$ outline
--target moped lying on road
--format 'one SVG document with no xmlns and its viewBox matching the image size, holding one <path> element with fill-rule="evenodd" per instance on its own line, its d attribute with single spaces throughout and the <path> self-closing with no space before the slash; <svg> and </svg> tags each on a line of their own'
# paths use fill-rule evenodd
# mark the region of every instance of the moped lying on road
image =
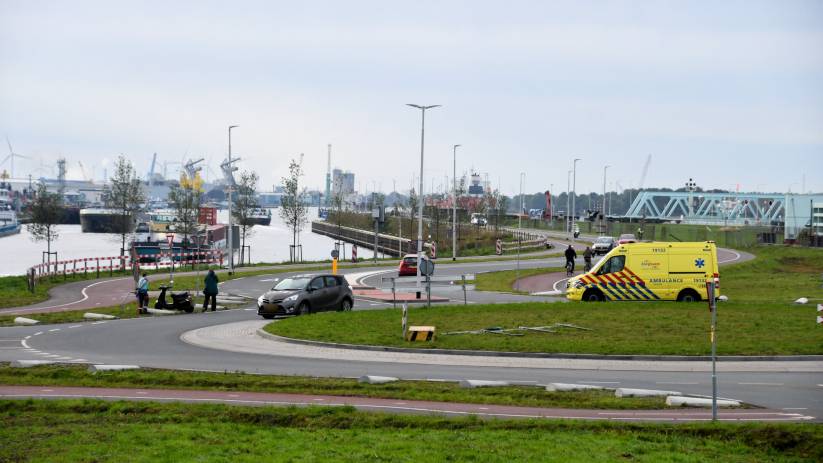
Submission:
<svg viewBox="0 0 823 463">
<path fill-rule="evenodd" d="M 154 308 L 164 310 L 183 310 L 188 313 L 193 313 L 194 308 L 190 294 L 188 291 L 176 293 L 172 292 L 171 295 L 172 302 L 170 304 L 166 299 L 166 290 L 171 288 L 162 284 L 161 283 L 160 290 L 161 290 Z"/>
</svg>

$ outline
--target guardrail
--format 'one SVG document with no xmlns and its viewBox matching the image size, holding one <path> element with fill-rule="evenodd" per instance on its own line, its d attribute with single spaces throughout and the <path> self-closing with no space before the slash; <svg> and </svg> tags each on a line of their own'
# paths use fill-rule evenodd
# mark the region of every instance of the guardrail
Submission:
<svg viewBox="0 0 823 463">
<path fill-rule="evenodd" d="M 392 290 L 386 289 L 381 290 L 385 293 L 391 292 L 393 294 L 393 305 L 396 309 L 396 299 L 394 295 L 397 292 L 404 292 L 415 293 L 420 291 L 420 287 L 402 287 L 398 288 L 396 284 L 417 283 L 426 283 L 427 305 L 431 305 L 430 300 L 432 288 L 438 291 L 458 291 L 462 290 L 464 293 L 464 305 L 467 305 L 467 297 L 466 292 L 469 290 L 476 290 L 476 285 L 466 283 L 475 279 L 475 274 L 463 274 L 465 275 L 447 276 L 441 276 L 385 277 L 381 278 L 381 282 L 392 282 Z M 430 282 L 457 282 L 461 282 L 460 286 L 456 284 L 446 285 L 436 285 L 432 286 Z"/>
</svg>

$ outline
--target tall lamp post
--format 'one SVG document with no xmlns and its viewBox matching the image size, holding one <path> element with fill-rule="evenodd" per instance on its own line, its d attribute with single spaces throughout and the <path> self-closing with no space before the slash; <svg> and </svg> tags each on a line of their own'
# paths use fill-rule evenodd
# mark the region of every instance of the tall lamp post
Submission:
<svg viewBox="0 0 823 463">
<path fill-rule="evenodd" d="M 575 216 L 575 212 L 576 180 L 576 162 L 581 159 L 575 159 L 573 164 L 574 166 L 573 172 L 572 195 L 572 213 L 571 217 L 572 225 L 572 247 L 574 247 L 574 232 L 573 232 Z"/>
<path fill-rule="evenodd" d="M 231 129 L 239 126 L 235 125 L 228 128 L 229 141 L 228 148 L 228 161 L 229 177 L 228 181 L 229 199 L 229 218 L 228 241 L 228 245 L 230 254 L 229 269 L 229 275 L 234 274 L 234 268 L 233 259 L 234 255 L 232 230 L 233 232 L 233 224 L 232 213 L 233 209 L 232 204 L 232 187 L 233 189 L 232 180 L 233 178 L 231 152 Z"/>
<path fill-rule="evenodd" d="M 425 110 L 442 106 L 440 105 L 423 106 L 412 104 L 406 104 L 409 106 L 421 109 L 422 113 L 421 132 L 421 150 L 420 185 L 420 190 L 421 197 L 419 202 L 418 227 L 417 254 L 417 277 L 421 277 L 422 242 L 423 244 L 422 233 L 423 200 L 422 195 L 424 184 L 423 186 L 424 167 L 424 141 L 425 119 Z M 418 286 L 420 283 L 418 279 Z"/>
<path fill-rule="evenodd" d="M 603 200 L 602 207 L 604 214 L 606 209 L 605 205 L 606 199 L 606 173 L 607 169 L 611 166 L 605 166 L 604 171 L 603 195 Z M 605 234 L 605 232 L 602 233 Z"/>
<path fill-rule="evenodd" d="M 571 175 L 572 171 L 568 171 L 567 178 L 567 216 L 565 222 L 567 234 L 570 232 L 570 228 L 569 224 L 570 224 L 568 216 L 569 216 L 569 212 L 571 207 L 570 200 L 571 191 L 570 186 Z"/>
<path fill-rule="evenodd" d="M 463 145 L 454 145 L 453 162 L 453 193 L 452 197 L 453 201 L 453 225 L 452 229 L 453 239 L 453 261 L 456 261 L 456 196 L 456 148 Z"/>
<path fill-rule="evenodd" d="M 524 211 L 524 191 L 525 173 L 521 173 L 520 180 L 520 205 L 518 215 L 518 229 L 522 228 L 522 215 Z"/>
</svg>

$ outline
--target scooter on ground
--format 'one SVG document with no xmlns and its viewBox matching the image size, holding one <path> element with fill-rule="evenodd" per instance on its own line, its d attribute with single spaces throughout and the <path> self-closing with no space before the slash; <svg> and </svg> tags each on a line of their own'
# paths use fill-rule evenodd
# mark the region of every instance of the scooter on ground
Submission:
<svg viewBox="0 0 823 463">
<path fill-rule="evenodd" d="M 170 292 L 172 301 L 170 304 L 166 299 L 166 290 L 171 289 L 170 287 L 163 284 L 161 284 L 160 289 L 161 291 L 158 297 L 155 305 L 155 309 L 166 310 L 182 310 L 188 313 L 192 313 L 194 309 L 194 305 L 192 303 L 192 299 L 189 292 L 187 291 L 175 293 Z"/>
</svg>

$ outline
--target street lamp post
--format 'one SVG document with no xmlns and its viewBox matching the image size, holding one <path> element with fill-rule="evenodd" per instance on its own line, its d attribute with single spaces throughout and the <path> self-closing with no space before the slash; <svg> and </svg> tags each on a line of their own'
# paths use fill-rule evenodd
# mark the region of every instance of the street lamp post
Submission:
<svg viewBox="0 0 823 463">
<path fill-rule="evenodd" d="M 454 145 L 453 154 L 453 193 L 452 197 L 453 201 L 453 226 L 452 230 L 453 238 L 453 261 L 456 261 L 456 196 L 456 148 L 463 145 Z"/>
<path fill-rule="evenodd" d="M 525 173 L 521 173 L 520 180 L 520 205 L 518 215 L 518 229 L 522 228 L 522 217 L 524 210 L 524 191 Z"/>
<path fill-rule="evenodd" d="M 581 159 L 575 159 L 573 165 L 574 165 L 574 169 L 572 188 L 572 217 L 571 215 L 572 224 L 574 224 L 574 219 L 576 189 L 576 162 Z M 574 245 L 574 233 L 572 229 L 572 248 Z"/>
<path fill-rule="evenodd" d="M 554 206 L 554 204 L 552 198 L 553 192 L 554 192 L 553 188 L 553 184 L 554 183 L 550 184 L 549 197 L 549 204 L 546 206 L 549 207 L 548 213 L 550 218 L 550 226 L 553 230 L 553 219 L 552 210 L 551 210 Z"/>
<path fill-rule="evenodd" d="M 229 141 L 228 148 L 228 161 L 229 177 L 228 181 L 229 199 L 229 217 L 228 240 L 228 244 L 230 256 L 229 265 L 229 275 L 234 274 L 234 268 L 233 259 L 234 255 L 233 242 L 233 234 L 232 236 L 233 227 L 232 210 L 233 212 L 232 191 L 233 186 L 232 184 L 233 174 L 232 170 L 231 147 L 231 129 L 239 126 L 235 125 L 228 128 Z"/>
<path fill-rule="evenodd" d="M 572 171 L 568 171 L 567 178 L 567 216 L 565 222 L 567 234 L 570 230 L 570 224 L 568 216 L 569 216 L 570 206 L 570 198 L 571 192 L 570 187 L 571 175 Z"/>
<path fill-rule="evenodd" d="M 606 188 L 606 173 L 607 169 L 611 166 L 605 166 L 604 171 L 603 195 L 603 205 L 602 209 L 605 214 Z M 600 229 L 603 230 L 603 228 Z"/>
<path fill-rule="evenodd" d="M 424 170 L 424 141 L 425 119 L 425 110 L 441 106 L 441 105 L 420 106 L 413 104 L 408 104 L 406 105 L 420 109 L 422 113 L 421 128 L 421 156 L 420 179 L 420 192 L 421 196 L 424 188 L 423 182 Z M 421 274 L 422 244 L 423 243 L 422 234 L 423 198 L 421 197 L 419 202 L 418 229 L 417 252 L 417 276 L 419 280 Z M 418 279 L 418 286 L 420 283 Z"/>
</svg>

